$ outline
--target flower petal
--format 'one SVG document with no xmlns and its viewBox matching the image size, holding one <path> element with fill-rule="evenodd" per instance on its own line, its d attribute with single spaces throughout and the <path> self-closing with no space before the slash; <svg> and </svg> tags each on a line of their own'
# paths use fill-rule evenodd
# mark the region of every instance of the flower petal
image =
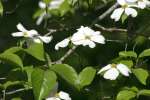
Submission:
<svg viewBox="0 0 150 100">
<path fill-rule="evenodd" d="M 121 5 L 125 5 L 126 3 L 126 1 L 124 0 L 117 0 L 117 2 Z"/>
<path fill-rule="evenodd" d="M 146 8 L 146 3 L 142 1 L 139 1 L 138 3 L 138 7 L 142 9 Z"/>
<path fill-rule="evenodd" d="M 28 37 L 32 38 L 39 35 L 37 31 L 35 30 L 31 30 L 26 32 L 27 34 L 26 38 L 27 37 Z"/>
<path fill-rule="evenodd" d="M 38 18 L 36 22 L 36 25 L 40 25 L 42 22 L 46 14 L 46 12 L 43 12 Z"/>
<path fill-rule="evenodd" d="M 105 44 L 105 40 L 104 36 L 100 35 L 94 35 L 96 36 L 92 36 L 91 39 L 93 41 L 98 43 Z"/>
<path fill-rule="evenodd" d="M 121 16 L 124 11 L 124 9 L 122 8 L 119 8 L 115 9 L 111 16 L 111 19 L 114 19 L 115 21 L 119 21 L 119 20 Z"/>
<path fill-rule="evenodd" d="M 58 93 L 60 99 L 67 100 L 71 100 L 71 99 L 68 93 L 61 91 Z"/>
<path fill-rule="evenodd" d="M 112 80 L 116 80 L 117 76 L 118 78 L 119 73 L 117 69 L 116 68 L 113 68 L 109 69 L 109 70 L 105 72 L 104 77 L 106 79 Z"/>
<path fill-rule="evenodd" d="M 108 70 L 111 69 L 111 64 L 108 64 L 108 65 L 104 67 L 100 70 L 99 69 L 98 74 L 100 74 L 100 73 Z"/>
<path fill-rule="evenodd" d="M 68 38 L 66 39 L 64 39 L 64 40 L 60 42 L 55 45 L 55 50 L 59 50 L 59 47 L 63 47 L 61 48 L 67 47 L 70 41 L 70 39 Z"/>
<path fill-rule="evenodd" d="M 129 76 L 129 73 L 131 73 L 130 69 L 125 65 L 123 64 L 117 64 L 117 68 L 120 72 L 122 74 L 125 76 Z"/>
<path fill-rule="evenodd" d="M 33 38 L 33 41 L 36 43 L 42 43 L 40 39 L 38 38 Z"/>
<path fill-rule="evenodd" d="M 39 37 L 44 43 L 48 43 L 52 40 L 52 36 L 39 36 Z"/>
<path fill-rule="evenodd" d="M 42 1 L 39 2 L 39 6 L 41 9 L 45 9 L 46 7 L 46 3 L 45 3 Z"/>
<path fill-rule="evenodd" d="M 131 8 L 127 8 L 126 7 L 125 12 L 128 16 L 131 15 L 132 17 L 136 17 L 137 15 L 137 11 L 135 9 Z"/>
<path fill-rule="evenodd" d="M 17 32 L 10 34 L 14 37 L 23 37 L 24 35 L 24 33 L 22 32 Z"/>
<path fill-rule="evenodd" d="M 17 29 L 22 32 L 26 32 L 27 31 L 20 22 L 18 25 L 17 23 Z"/>
<path fill-rule="evenodd" d="M 60 98 L 56 97 L 49 97 L 51 98 L 46 98 L 46 100 L 62 100 Z"/>
</svg>

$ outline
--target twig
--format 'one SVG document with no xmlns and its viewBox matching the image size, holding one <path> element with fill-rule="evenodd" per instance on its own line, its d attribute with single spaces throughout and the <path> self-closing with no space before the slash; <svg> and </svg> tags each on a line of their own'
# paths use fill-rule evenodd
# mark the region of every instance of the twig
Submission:
<svg viewBox="0 0 150 100">
<path fill-rule="evenodd" d="M 30 88 L 26 89 L 28 88 L 24 88 L 12 91 L 8 92 L 6 92 L 6 95 L 9 95 L 17 93 L 23 91 L 28 90 L 33 88 L 31 86 Z"/>
<path fill-rule="evenodd" d="M 94 25 L 104 31 L 112 32 L 116 31 L 121 32 L 127 32 L 127 30 L 125 29 L 112 28 L 106 28 L 101 25 L 97 24 Z"/>
<path fill-rule="evenodd" d="M 73 46 L 72 48 L 67 51 L 65 55 L 60 58 L 60 59 L 52 63 L 53 64 L 61 64 L 66 58 L 72 54 L 77 47 L 78 46 Z"/>
<path fill-rule="evenodd" d="M 118 3 L 116 3 L 112 6 L 106 11 L 96 19 L 93 21 L 91 26 L 92 26 L 97 23 L 97 22 L 102 20 L 103 19 L 108 15 L 116 8 L 118 7 Z"/>
</svg>

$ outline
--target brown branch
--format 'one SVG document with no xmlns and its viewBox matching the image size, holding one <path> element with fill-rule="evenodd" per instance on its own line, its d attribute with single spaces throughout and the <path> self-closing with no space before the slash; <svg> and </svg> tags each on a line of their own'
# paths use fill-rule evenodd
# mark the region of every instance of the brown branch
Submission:
<svg viewBox="0 0 150 100">
<path fill-rule="evenodd" d="M 72 54 L 77 47 L 78 46 L 73 46 L 72 48 L 68 50 L 64 56 L 63 56 L 58 60 L 54 62 L 51 63 L 53 64 L 60 64 L 68 57 Z"/>
<path fill-rule="evenodd" d="M 97 22 L 102 20 L 103 19 L 108 15 L 115 9 L 118 7 L 118 3 L 116 3 L 113 5 L 106 11 L 102 14 L 96 19 L 92 22 L 92 25 L 96 24 Z"/>
<path fill-rule="evenodd" d="M 96 27 L 104 31 L 113 32 L 117 31 L 120 32 L 127 32 L 127 30 L 125 29 L 112 28 L 106 28 L 101 25 L 97 24 L 95 24 Z"/>
</svg>

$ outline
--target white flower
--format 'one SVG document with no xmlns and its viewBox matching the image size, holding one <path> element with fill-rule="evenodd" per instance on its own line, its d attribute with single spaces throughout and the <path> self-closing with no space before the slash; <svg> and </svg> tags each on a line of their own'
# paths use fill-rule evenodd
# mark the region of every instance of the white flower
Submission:
<svg viewBox="0 0 150 100">
<path fill-rule="evenodd" d="M 71 42 L 75 45 L 80 45 L 87 46 L 87 44 L 90 48 L 94 48 L 96 46 L 95 41 L 96 43 L 105 44 L 105 38 L 101 35 L 99 31 L 95 31 L 91 29 L 88 27 L 80 26 L 82 27 L 76 30 L 79 30 L 75 33 L 73 35 L 71 39 Z"/>
<path fill-rule="evenodd" d="M 120 73 L 125 76 L 126 76 L 126 77 L 130 75 L 128 74 L 132 72 L 130 70 L 126 65 L 122 64 L 116 64 L 118 65 L 114 64 L 110 64 L 101 69 L 98 73 L 99 74 L 103 72 L 104 72 L 104 76 L 102 76 L 106 79 L 113 80 L 117 80 L 115 79 L 119 76 L 119 72 Z"/>
<path fill-rule="evenodd" d="M 132 3 L 129 3 L 125 0 L 117 0 L 118 4 L 122 5 L 121 6 L 120 8 L 115 9 L 111 16 L 111 18 L 115 20 L 115 21 L 119 21 L 119 20 L 123 13 L 124 13 L 128 16 L 132 15 L 130 16 L 135 17 L 137 16 L 137 11 L 133 8 L 131 7 L 137 7 L 137 5 Z"/>
<path fill-rule="evenodd" d="M 70 39 L 68 38 L 65 39 L 55 45 L 55 50 L 59 50 L 60 46 L 62 48 L 67 47 L 70 41 Z"/>
<path fill-rule="evenodd" d="M 33 30 L 29 30 L 25 29 L 21 23 L 20 22 L 17 26 L 17 29 L 21 32 L 16 32 L 12 33 L 12 36 L 15 37 L 24 37 L 32 39 L 33 41 L 37 43 L 41 43 L 41 41 L 45 43 L 49 43 L 52 39 L 52 36 L 40 36 L 37 31 L 32 29 Z"/>
<path fill-rule="evenodd" d="M 55 0 L 51 1 L 48 7 L 50 9 L 58 9 L 60 6 L 64 1 L 65 0 Z"/>
<path fill-rule="evenodd" d="M 46 3 L 42 2 L 44 1 L 39 1 L 39 6 L 41 9 L 45 9 L 46 7 Z"/>
<path fill-rule="evenodd" d="M 68 93 L 61 91 L 53 97 L 48 98 L 45 100 L 71 100 L 71 99 Z"/>
<path fill-rule="evenodd" d="M 146 0 L 127 0 L 127 2 L 133 2 L 131 3 L 135 2 L 134 3 L 136 2 L 138 6 L 138 8 L 143 9 L 150 5 L 150 1 Z"/>
</svg>

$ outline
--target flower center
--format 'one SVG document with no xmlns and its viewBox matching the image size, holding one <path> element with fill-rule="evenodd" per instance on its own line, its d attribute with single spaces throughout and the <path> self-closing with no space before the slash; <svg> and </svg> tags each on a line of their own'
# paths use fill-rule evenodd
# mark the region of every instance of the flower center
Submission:
<svg viewBox="0 0 150 100">
<path fill-rule="evenodd" d="M 116 68 L 116 64 L 111 64 L 112 69 L 113 68 Z"/>
<path fill-rule="evenodd" d="M 129 5 L 126 4 L 122 5 L 122 9 L 123 7 L 124 9 L 128 7 L 128 6 Z"/>
<path fill-rule="evenodd" d="M 85 39 L 90 40 L 91 38 L 91 37 L 87 35 L 86 34 Z"/>
<path fill-rule="evenodd" d="M 28 37 L 28 33 L 26 32 L 23 33 L 24 37 Z"/>
</svg>

